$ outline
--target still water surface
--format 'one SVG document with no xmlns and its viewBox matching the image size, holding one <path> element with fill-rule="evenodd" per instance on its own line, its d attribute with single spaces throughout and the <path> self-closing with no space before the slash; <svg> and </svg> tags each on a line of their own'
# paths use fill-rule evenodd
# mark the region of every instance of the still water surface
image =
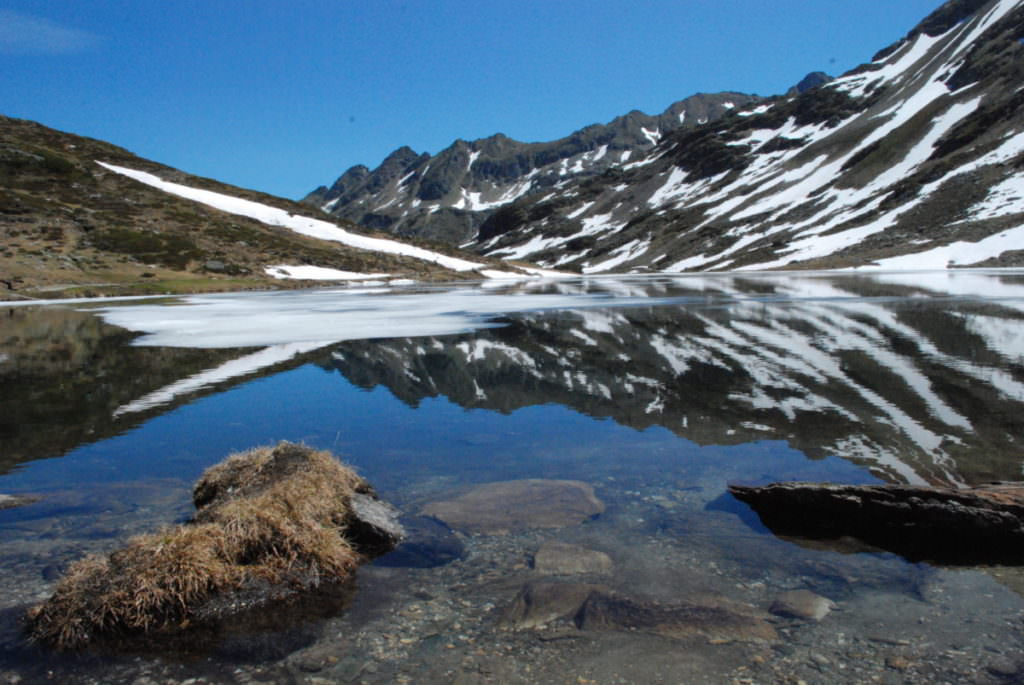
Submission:
<svg viewBox="0 0 1024 685">
<path fill-rule="evenodd" d="M 0 562 L 6 590 L 0 603 L 0 675 L 9 678 L 141 682 L 203 678 L 215 682 L 797 682 L 1001 682 L 1024 673 L 1024 586 L 1013 569 L 941 569 L 854 545 L 823 547 L 778 540 L 725 491 L 727 484 L 792 480 L 964 484 L 1021 479 L 1024 447 L 1024 273 L 994 271 L 929 274 L 793 274 L 607 278 L 505 285 L 347 289 L 196 297 L 92 306 L 5 307 L 0 332 L 0 493 L 41 495 L 38 503 L 0 512 Z M 16 617 L 49 594 L 62 567 L 87 553 L 107 553 L 135 534 L 189 518 L 191 485 L 203 470 L 229 453 L 280 439 L 333 450 L 408 514 L 481 483 L 531 478 L 580 480 L 592 484 L 606 511 L 583 524 L 493 535 L 455 533 L 465 547 L 460 559 L 429 568 L 375 564 L 361 570 L 357 595 L 342 613 L 226 641 L 205 655 L 93 655 L 63 660 L 22 644 Z M 599 584 L 641 606 L 672 607 L 685 603 L 728 608 L 771 624 L 778 639 L 679 634 L 657 629 L 590 629 L 571 615 L 529 628 L 513 617 L 517 595 L 531 583 L 552 581 L 530 565 L 535 551 L 553 540 L 607 553 L 612 570 L 557 577 L 560 588 Z M 820 622 L 779 617 L 768 612 L 780 594 L 805 588 L 836 603 Z"/>
</svg>

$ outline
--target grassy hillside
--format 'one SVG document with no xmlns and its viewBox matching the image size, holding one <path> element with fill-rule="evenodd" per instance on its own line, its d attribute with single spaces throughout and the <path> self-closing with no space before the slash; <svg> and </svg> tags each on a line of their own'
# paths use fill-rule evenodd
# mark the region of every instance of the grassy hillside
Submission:
<svg viewBox="0 0 1024 685">
<path fill-rule="evenodd" d="M 304 286 L 309 282 L 281 281 L 265 276 L 265 266 L 306 264 L 365 273 L 385 273 L 422 280 L 452 279 L 457 274 L 421 260 L 365 251 L 311 238 L 179 198 L 102 168 L 96 160 L 155 173 L 167 180 L 237 196 L 303 215 L 327 218 L 307 205 L 198 178 L 141 158 L 111 144 L 51 129 L 34 122 L 0 116 L 0 299 L 201 291 Z M 348 230 L 360 230 L 351 223 L 335 221 Z M 435 250 L 456 254 L 454 249 L 431 246 Z"/>
</svg>

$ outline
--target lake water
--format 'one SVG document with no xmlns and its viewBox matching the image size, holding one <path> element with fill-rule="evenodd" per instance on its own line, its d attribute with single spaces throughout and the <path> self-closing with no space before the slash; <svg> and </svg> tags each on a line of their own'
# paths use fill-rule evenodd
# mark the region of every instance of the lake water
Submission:
<svg viewBox="0 0 1024 685">
<path fill-rule="evenodd" d="M 725 491 L 727 484 L 793 480 L 964 485 L 1024 478 L 1024 271 L 961 271 L 923 274 L 764 274 L 595 278 L 547 282 L 351 288 L 39 306 L 0 306 L 0 493 L 41 496 L 35 504 L 1 511 L 0 682 L 498 682 L 626 683 L 631 682 L 1004 682 L 1024 677 L 1024 581 L 1014 568 L 941 568 L 855 545 L 815 545 L 777 539 Z M 24 644 L 18 621 L 27 607 L 48 597 L 62 568 L 88 553 L 108 553 L 133 536 L 191 516 L 191 485 L 203 470 L 232 452 L 284 439 L 331 450 L 373 483 L 381 495 L 410 515 L 486 482 L 566 478 L 590 484 L 606 509 L 584 523 L 495 534 L 457 532 L 462 557 L 432 568 L 376 563 L 360 569 L 357 592 L 345 609 L 226 639 L 203 653 L 57 656 Z M 594 627 L 574 614 L 527 627 L 514 608 L 523 588 L 556 581 L 562 595 L 587 584 L 606 588 L 641 613 L 694 605 L 731 611 L 776 632 L 774 639 L 703 632 L 685 635 L 652 622 Z M 536 551 L 555 540 L 607 554 L 611 568 L 550 578 L 532 565 Z M 835 602 L 821 621 L 782 617 L 768 612 L 781 594 L 802 588 Z"/>
</svg>

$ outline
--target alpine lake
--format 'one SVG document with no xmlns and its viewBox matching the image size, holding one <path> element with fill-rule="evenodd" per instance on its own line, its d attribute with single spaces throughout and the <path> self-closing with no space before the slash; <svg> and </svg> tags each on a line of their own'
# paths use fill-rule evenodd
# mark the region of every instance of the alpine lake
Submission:
<svg viewBox="0 0 1024 685">
<path fill-rule="evenodd" d="M 437 285 L 368 284 L 316 290 L 0 306 L 0 493 L 35 501 L 0 511 L 0 683 L 855 683 L 999 683 L 1024 681 L 1024 573 L 1016 567 L 952 567 L 916 562 L 847 539 L 828 542 L 778 539 L 726 486 L 787 481 L 969 485 L 1024 477 L 1024 270 L 960 270 L 930 273 L 752 273 L 712 275 L 648 275 Z M 284 440 L 329 450 L 352 466 L 409 519 L 417 553 L 382 557 L 359 568 L 355 591 L 337 601 L 289 608 L 197 647 L 62 654 L 26 642 L 21 621 L 26 610 L 49 597 L 66 566 L 89 554 L 109 554 L 133 536 L 190 518 L 192 485 L 205 469 L 231 453 Z M 601 506 L 598 514 L 575 518 L 552 502 L 494 496 L 491 510 L 460 523 L 420 515 L 486 484 L 530 480 L 587 483 Z M 529 526 L 526 508 L 554 507 L 551 525 Z M 583 602 L 594 589 L 620 600 L 602 609 Z"/>
</svg>

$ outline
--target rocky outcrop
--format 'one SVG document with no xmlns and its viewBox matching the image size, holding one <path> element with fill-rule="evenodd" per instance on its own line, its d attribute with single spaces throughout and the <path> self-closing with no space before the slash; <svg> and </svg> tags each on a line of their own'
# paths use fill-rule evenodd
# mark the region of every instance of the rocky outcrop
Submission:
<svg viewBox="0 0 1024 685">
<path fill-rule="evenodd" d="M 30 637 L 38 642 L 64 649 L 180 638 L 182 633 L 198 629 L 204 640 L 214 639 L 222 630 L 235 630 L 240 622 L 266 624 L 267 608 L 279 620 L 305 596 L 315 596 L 315 606 L 343 604 L 353 589 L 354 572 L 360 563 L 395 544 L 403 533 L 386 505 L 375 500 L 370 485 L 327 453 L 283 442 L 274 448 L 261 448 L 238 454 L 207 470 L 195 485 L 193 497 L 198 512 L 187 524 L 135 538 L 106 558 L 91 556 L 72 565 L 50 599 L 29 611 L 26 622 Z"/>
<path fill-rule="evenodd" d="M 927 486 L 887 485 L 862 486 L 788 482 L 757 487 L 732 485 L 728 491 L 754 509 L 765 525 L 778 535 L 819 540 L 852 537 L 911 559 L 954 564 L 1001 563 L 1024 564 L 1024 483 L 998 483 L 960 490 Z"/>
<path fill-rule="evenodd" d="M 735 109 L 755 105 L 763 98 L 741 93 L 697 94 L 673 104 L 660 114 L 650 115 L 635 110 L 604 124 L 593 124 L 555 141 L 529 143 L 516 141 L 500 133 L 479 140 L 458 140 L 437 155 L 417 154 L 406 146 L 395 150 L 373 171 L 361 165 L 348 169 L 330 187 L 318 187 L 303 200 L 339 217 L 343 217 L 363 225 L 405 236 L 418 236 L 459 243 L 473 238 L 481 224 L 499 208 L 522 196 L 549 194 L 568 182 L 594 178 L 651 150 L 662 137 L 678 128 L 689 128 L 720 119 Z"/>
</svg>

